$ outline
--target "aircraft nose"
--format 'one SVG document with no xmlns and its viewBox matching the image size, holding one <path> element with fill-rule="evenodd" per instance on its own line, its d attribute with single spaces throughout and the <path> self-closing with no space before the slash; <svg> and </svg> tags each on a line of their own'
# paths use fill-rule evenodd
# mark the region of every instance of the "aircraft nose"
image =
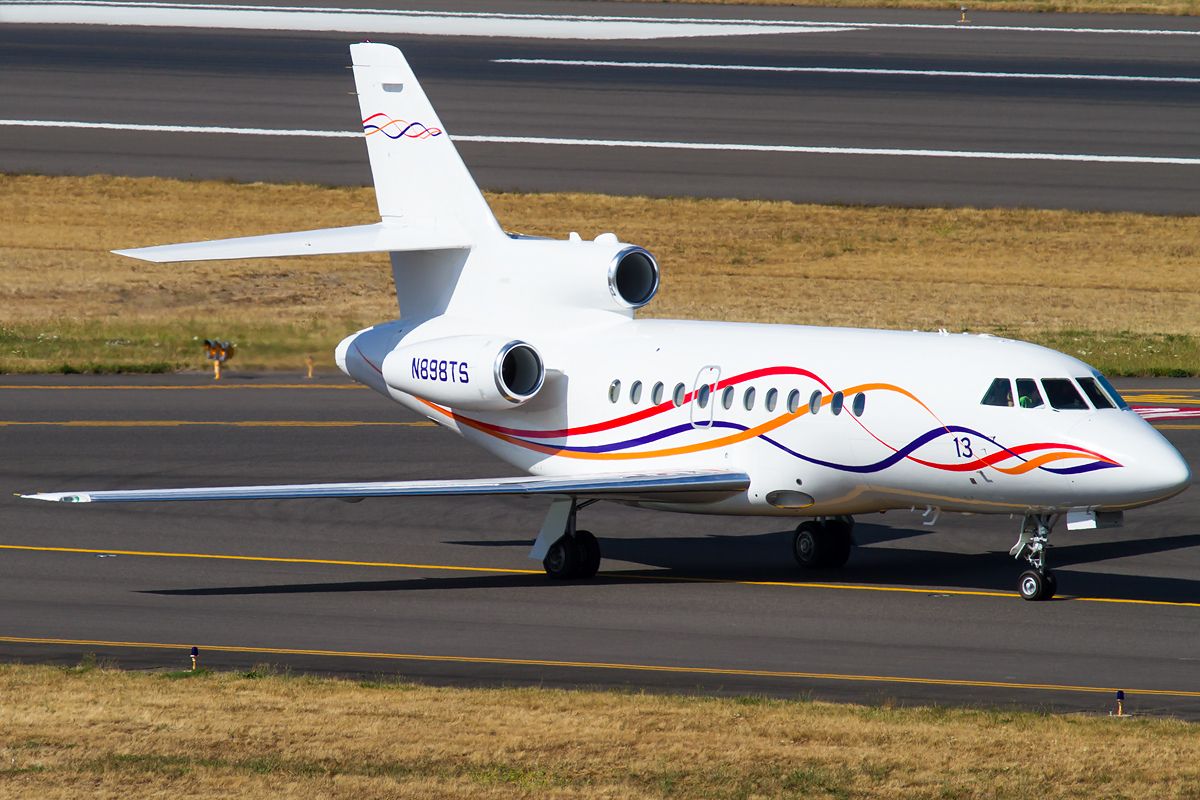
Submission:
<svg viewBox="0 0 1200 800">
<path fill-rule="evenodd" d="M 1191 484 L 1191 471 L 1187 462 L 1177 450 L 1163 439 L 1163 445 L 1153 457 L 1146 459 L 1143 465 L 1143 478 L 1147 494 L 1153 494 L 1165 499 L 1181 492 Z"/>
</svg>

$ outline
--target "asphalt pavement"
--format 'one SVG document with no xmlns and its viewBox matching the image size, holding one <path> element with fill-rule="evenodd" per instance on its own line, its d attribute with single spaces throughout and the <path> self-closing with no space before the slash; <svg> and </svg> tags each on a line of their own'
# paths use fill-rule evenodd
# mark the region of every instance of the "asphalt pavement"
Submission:
<svg viewBox="0 0 1200 800">
<path fill-rule="evenodd" d="M 355 138 L 280 137 L 166 130 L 103 130 L 60 127 L 54 121 L 354 132 L 359 122 L 346 45 L 367 37 L 403 48 L 448 128 L 480 183 L 490 189 L 764 198 L 829 203 L 1056 207 L 1183 213 L 1200 213 L 1200 56 L 1196 18 L 972 13 L 963 25 L 954 11 L 841 10 L 617 3 L 511 2 L 471 7 L 479 13 L 695 16 L 861 24 L 825 32 L 605 41 L 308 31 L 226 30 L 0 23 L 0 117 L 50 122 L 39 127 L 0 126 L 0 162 L 5 170 L 88 175 L 94 173 L 354 184 L 370 183 L 364 148 Z M 662 148 L 612 146 L 622 140 L 682 145 Z M 511 136 L 571 140 L 577 144 L 513 142 Z M 957 151 L 994 155 L 969 158 L 944 156 Z M 1013 160 L 995 154 L 1036 154 Z"/>
<path fill-rule="evenodd" d="M 945 515 L 930 529 L 917 514 L 895 512 L 858 520 L 859 546 L 843 571 L 802 573 L 790 559 L 788 526 L 779 520 L 692 517 L 597 504 L 580 518 L 599 538 L 606 558 L 595 581 L 552 583 L 526 556 L 546 503 L 516 498 L 194 503 L 73 507 L 18 500 L 12 492 L 240 483 L 477 477 L 512 474 L 508 467 L 369 391 L 327 376 L 311 383 L 290 375 L 233 374 L 216 386 L 209 376 L 10 376 L 0 381 L 0 516 L 0 659 L 75 663 L 90 653 L 130 668 L 186 668 L 190 646 L 199 646 L 203 665 L 246 668 L 264 661 L 300 670 L 472 684 L 535 684 L 763 694 L 872 702 L 985 704 L 1106 713 L 1120 687 L 1134 712 L 1200 718 L 1200 509 L 1194 489 L 1158 506 L 1131 512 L 1123 529 L 1057 534 L 1051 556 L 1062 596 L 1049 603 L 1024 603 L 1013 591 L 1020 565 L 1007 556 L 1019 521 L 1005 518 Z M 1158 379 L 1120 383 L 1132 400 L 1193 409 L 1200 405 L 1200 382 Z M 1200 423 L 1195 418 L 1157 421 L 1193 465 L 1200 464 Z"/>
</svg>

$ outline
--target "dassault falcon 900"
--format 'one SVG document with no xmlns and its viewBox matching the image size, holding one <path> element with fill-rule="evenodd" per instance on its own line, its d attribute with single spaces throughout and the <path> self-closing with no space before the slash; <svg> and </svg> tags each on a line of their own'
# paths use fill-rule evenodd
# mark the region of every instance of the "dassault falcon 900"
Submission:
<svg viewBox="0 0 1200 800">
<path fill-rule="evenodd" d="M 1012 555 L 1029 563 L 1017 586 L 1027 600 L 1047 599 L 1057 590 L 1045 556 L 1050 532 L 1063 517 L 1069 530 L 1119 526 L 1124 510 L 1163 501 L 1189 485 L 1189 468 L 1176 449 L 1127 406 L 1105 378 L 1085 363 L 1043 347 L 989 336 L 635 318 L 634 311 L 652 301 L 660 284 L 659 267 L 650 253 L 607 232 L 590 241 L 542 239 L 504 232 L 494 217 L 400 50 L 365 42 L 351 46 L 354 76 L 381 221 L 367 225 L 123 250 L 119 254 L 155 262 L 372 252 L 390 253 L 400 317 L 351 334 L 336 347 L 336 362 L 345 374 L 489 451 L 526 474 L 506 479 L 312 484 L 43 493 L 26 497 L 62 502 L 103 502 L 517 494 L 546 496 L 550 506 L 531 553 L 554 579 L 594 577 L 602 559 L 596 536 L 576 526 L 579 512 L 599 499 L 676 512 L 803 517 L 792 538 L 794 558 L 804 567 L 839 567 L 850 556 L 854 514 L 901 509 L 1017 515 L 1022 520 Z"/>
</svg>

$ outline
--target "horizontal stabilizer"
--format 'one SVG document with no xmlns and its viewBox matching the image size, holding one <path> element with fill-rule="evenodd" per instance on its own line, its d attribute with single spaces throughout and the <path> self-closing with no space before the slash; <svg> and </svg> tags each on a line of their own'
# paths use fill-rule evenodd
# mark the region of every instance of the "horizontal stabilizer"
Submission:
<svg viewBox="0 0 1200 800">
<path fill-rule="evenodd" d="M 374 224 L 156 246 L 112 251 L 116 254 L 159 263 L 174 262 L 376 252 L 403 252 L 470 248 L 470 243 L 465 235 L 439 229 L 417 228 L 380 222 Z"/>
<path fill-rule="evenodd" d="M 25 499 L 75 503 L 172 501 L 337 498 L 350 500 L 370 497 L 494 495 L 556 495 L 590 499 L 642 499 L 691 493 L 729 496 L 746 490 L 751 482 L 747 474 L 707 471 L 674 472 L 560 477 L 523 477 L 487 479 L 275 485 L 45 493 L 21 495 Z"/>
</svg>

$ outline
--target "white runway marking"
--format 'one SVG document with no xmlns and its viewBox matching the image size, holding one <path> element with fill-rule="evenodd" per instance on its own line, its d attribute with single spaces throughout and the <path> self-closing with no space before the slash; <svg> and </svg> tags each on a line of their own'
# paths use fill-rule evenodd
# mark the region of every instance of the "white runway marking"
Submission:
<svg viewBox="0 0 1200 800">
<path fill-rule="evenodd" d="M 600 67 L 713 71 L 870 75 L 883 76 L 903 76 L 1022 79 L 1200 84 L 1200 77 L 1146 76 L 1070 73 L 989 72 L 982 71 L 821 67 L 708 64 L 669 62 L 644 62 L 519 58 L 492 59 L 492 63 L 531 65 Z"/>
<path fill-rule="evenodd" d="M 307 30 L 471 36 L 504 36 L 530 38 L 609 39 L 647 39 L 696 36 L 741 35 L 883 29 L 918 29 L 965 33 L 982 31 L 1124 35 L 1200 36 L 1200 30 L 1145 28 L 1064 27 L 943 23 L 861 22 L 703 18 L 699 17 L 672 18 L 600 15 L 565 15 L 443 11 L 401 11 L 355 8 L 147 2 L 139 3 L 98 0 L 47 0 L 24 3 L 0 1 L 0 22 L 239 28 L 244 29 Z"/>
<path fill-rule="evenodd" d="M 794 145 L 619 140 L 483 135 L 450 135 L 455 142 L 659 149 L 678 150 L 910 157 L 997 160 L 1200 166 L 1200 157 L 1172 157 L 1129 155 L 914 149 Z M 360 138 L 363 133 L 349 131 L 242 128 L 215 126 L 163 125 L 69 121 L 0 119 L 0 126 L 67 128 L 176 133 L 217 134 L 322 138 Z"/>
<path fill-rule="evenodd" d="M 395 11 L 383 9 L 319 8 L 214 4 L 95 2 L 88 0 L 49 0 L 45 2 L 0 4 L 0 22 L 8 22 L 307 31 L 369 32 L 373 35 L 392 34 L 600 40 L 645 40 L 671 38 L 837 32 L 848 28 L 826 24 L 818 26 L 780 22 L 725 20 L 680 20 L 665 18 L 559 16 L 554 15 Z"/>
</svg>

